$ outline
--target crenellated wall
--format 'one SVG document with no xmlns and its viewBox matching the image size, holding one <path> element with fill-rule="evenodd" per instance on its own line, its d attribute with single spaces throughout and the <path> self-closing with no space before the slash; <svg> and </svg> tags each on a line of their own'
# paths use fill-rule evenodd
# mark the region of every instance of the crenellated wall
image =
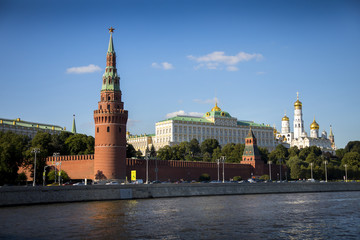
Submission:
<svg viewBox="0 0 360 240">
<path fill-rule="evenodd" d="M 184 181 L 199 180 L 200 175 L 205 173 L 209 174 L 212 180 L 217 180 L 218 176 L 218 167 L 217 163 L 211 162 L 196 162 L 172 160 L 153 160 L 149 160 L 149 181 L 153 181 L 156 180 L 156 174 L 155 170 L 157 165 L 158 171 L 158 180 L 163 181 L 176 181 L 183 179 Z M 83 155 L 61 156 L 57 157 L 57 162 L 61 162 L 61 169 L 67 172 L 67 173 L 71 179 L 94 179 L 94 154 L 89 155 Z M 230 163 L 225 163 L 224 166 L 225 180 L 229 180 L 235 176 L 240 176 L 244 179 L 247 179 L 253 176 L 260 176 L 264 174 L 269 174 L 269 166 L 265 164 L 257 164 L 255 169 L 250 164 Z M 129 181 L 131 178 L 131 171 L 136 169 L 137 179 L 141 179 L 146 180 L 146 160 L 140 159 L 126 159 L 126 176 Z M 280 169 L 278 165 L 271 164 L 272 180 L 278 180 Z M 46 159 L 46 164 L 51 167 L 55 162 L 55 157 L 51 156 Z M 28 180 L 31 180 L 29 169 L 21 168 L 18 172 L 24 172 L 28 175 Z M 222 180 L 223 165 L 220 162 L 219 169 L 219 178 Z M 284 180 L 286 168 L 282 167 L 282 176 Z"/>
</svg>

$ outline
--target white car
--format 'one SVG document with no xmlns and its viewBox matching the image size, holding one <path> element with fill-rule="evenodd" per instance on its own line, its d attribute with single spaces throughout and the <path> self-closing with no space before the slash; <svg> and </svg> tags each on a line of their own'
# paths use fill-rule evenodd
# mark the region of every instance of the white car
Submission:
<svg viewBox="0 0 360 240">
<path fill-rule="evenodd" d="M 114 181 L 112 181 L 105 184 L 106 185 L 119 185 L 119 183 Z"/>
</svg>

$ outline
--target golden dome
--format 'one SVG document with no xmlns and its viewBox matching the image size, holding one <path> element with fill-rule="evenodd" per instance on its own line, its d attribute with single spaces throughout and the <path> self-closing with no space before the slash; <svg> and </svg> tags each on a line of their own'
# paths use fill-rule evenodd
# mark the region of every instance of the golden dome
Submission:
<svg viewBox="0 0 360 240">
<path fill-rule="evenodd" d="M 312 130 L 317 129 L 318 131 L 319 127 L 319 124 L 315 121 L 315 117 L 314 120 L 312 124 L 310 126 L 311 131 Z"/>
<path fill-rule="evenodd" d="M 301 109 L 302 108 L 302 104 L 299 100 L 299 94 L 297 91 L 297 100 L 294 104 L 295 109 Z"/>
<path fill-rule="evenodd" d="M 212 108 L 211 111 L 223 111 L 217 106 L 217 102 L 216 101 L 215 107 Z"/>
<path fill-rule="evenodd" d="M 289 119 L 286 115 L 285 113 L 285 115 L 282 119 L 282 121 L 289 121 Z"/>
</svg>

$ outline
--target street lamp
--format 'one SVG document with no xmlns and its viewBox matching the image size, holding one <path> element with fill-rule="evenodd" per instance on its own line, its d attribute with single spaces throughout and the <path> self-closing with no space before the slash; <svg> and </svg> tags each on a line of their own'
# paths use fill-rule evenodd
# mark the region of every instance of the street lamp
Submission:
<svg viewBox="0 0 360 240">
<path fill-rule="evenodd" d="M 44 166 L 43 179 L 43 186 L 45 186 L 46 172 L 46 168 L 50 166 Z"/>
<path fill-rule="evenodd" d="M 327 167 L 328 161 L 325 160 L 324 162 L 325 166 L 325 182 L 327 182 Z"/>
<path fill-rule="evenodd" d="M 347 166 L 349 165 L 346 164 L 344 165 L 345 169 L 345 182 L 347 182 Z"/>
<path fill-rule="evenodd" d="M 269 169 L 269 176 L 270 180 L 272 180 L 271 173 L 271 167 L 272 161 L 268 161 Z"/>
<path fill-rule="evenodd" d="M 311 182 L 313 179 L 313 163 L 312 162 L 310 163 L 311 169 Z"/>
<path fill-rule="evenodd" d="M 217 179 L 218 183 L 220 181 L 219 178 L 219 171 L 220 159 L 216 159 L 218 170 L 217 168 L 218 172 L 217 170 L 218 176 L 218 181 Z"/>
<path fill-rule="evenodd" d="M 55 177 L 54 181 L 56 184 L 57 174 L 57 156 L 59 156 L 59 154 L 60 153 L 57 152 L 53 153 L 54 158 L 55 156 L 55 176 L 54 179 Z"/>
<path fill-rule="evenodd" d="M 223 184 L 225 182 L 224 177 L 224 163 L 226 159 L 226 157 L 225 156 L 221 156 L 221 161 L 223 164 L 223 182 L 222 180 Z"/>
<path fill-rule="evenodd" d="M 34 168 L 33 181 L 33 186 L 35 186 L 36 176 L 36 164 L 37 160 L 36 157 L 38 152 L 39 154 L 40 150 L 39 148 L 33 148 L 31 152 L 35 154 L 34 164 Z"/>
<path fill-rule="evenodd" d="M 149 154 L 148 152 L 145 153 L 146 167 L 146 184 L 148 184 L 148 168 Z"/>
</svg>

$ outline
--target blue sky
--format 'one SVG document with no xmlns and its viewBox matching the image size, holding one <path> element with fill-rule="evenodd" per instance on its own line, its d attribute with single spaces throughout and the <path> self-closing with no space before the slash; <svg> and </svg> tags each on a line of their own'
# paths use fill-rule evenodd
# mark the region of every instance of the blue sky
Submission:
<svg viewBox="0 0 360 240">
<path fill-rule="evenodd" d="M 132 134 L 155 133 L 155 123 L 176 112 L 196 114 L 209 112 L 217 98 L 221 108 L 240 120 L 248 120 L 273 125 L 280 129 L 284 111 L 293 120 L 293 104 L 299 91 L 307 133 L 315 115 L 321 131 L 332 125 L 337 147 L 344 147 L 350 140 L 360 140 L 360 97 L 360 1 L 231 1 L 227 0 L 217 1 L 150 1 L 146 0 L 124 1 L 34 1 L 0 0 L 0 55 L 1 117 L 13 119 L 19 117 L 25 120 L 65 126 L 71 130 L 72 115 L 76 113 L 77 131 L 94 136 L 93 114 L 100 96 L 101 78 L 104 71 L 109 37 L 108 28 L 112 26 L 116 29 L 113 35 L 123 100 L 129 113 L 128 129 Z"/>
</svg>

